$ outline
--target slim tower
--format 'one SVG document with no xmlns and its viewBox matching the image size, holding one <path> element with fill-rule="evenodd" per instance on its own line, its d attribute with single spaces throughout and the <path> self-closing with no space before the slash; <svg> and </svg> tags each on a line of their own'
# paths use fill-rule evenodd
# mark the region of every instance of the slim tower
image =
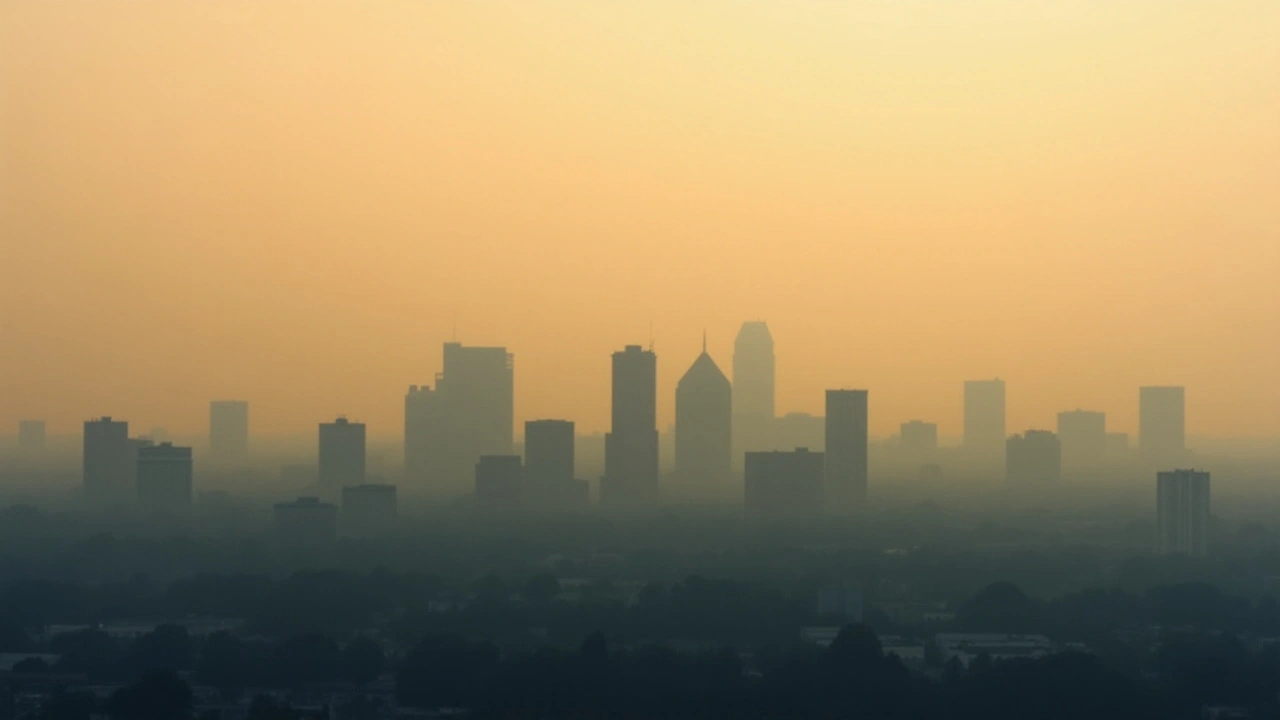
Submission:
<svg viewBox="0 0 1280 720">
<path fill-rule="evenodd" d="M 656 425 L 656 354 L 637 345 L 631 345 L 612 355 L 612 394 L 611 431 L 605 435 L 605 473 L 601 483 L 601 502 L 614 507 L 640 507 L 656 504 L 658 488 L 658 433 Z"/>
<path fill-rule="evenodd" d="M 824 495 L 827 507 L 839 510 L 847 510 L 865 501 L 868 481 L 868 390 L 826 390 Z"/>
</svg>

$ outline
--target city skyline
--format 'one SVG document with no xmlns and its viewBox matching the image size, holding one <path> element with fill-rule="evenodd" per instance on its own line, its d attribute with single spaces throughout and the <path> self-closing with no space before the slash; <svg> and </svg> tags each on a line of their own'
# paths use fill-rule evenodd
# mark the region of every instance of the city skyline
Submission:
<svg viewBox="0 0 1280 720">
<path fill-rule="evenodd" d="M 571 1 L 553 8 L 446 3 L 401 4 L 382 13 L 322 2 L 307 6 L 314 44 L 292 35 L 295 8 L 208 3 L 129 7 L 73 0 L 0 6 L 0 88 L 6 113 L 0 140 L 0 267 L 14 269 L 0 285 L 0 433 L 21 419 L 44 418 L 55 436 L 102 412 L 186 436 L 200 431 L 211 398 L 249 399 L 255 433 L 304 433 L 312 422 L 341 413 L 364 420 L 375 435 L 394 435 L 404 387 L 432 379 L 442 341 L 505 346 L 519 357 L 516 420 L 565 416 L 587 433 L 607 429 L 610 349 L 654 338 L 659 355 L 659 427 L 672 422 L 674 385 L 707 329 L 710 354 L 726 362 L 742 319 L 767 319 L 777 345 L 777 409 L 820 414 L 822 390 L 851 385 L 876 392 L 876 435 L 911 417 L 938 422 L 943 437 L 957 435 L 962 380 L 998 376 L 1009 382 L 1008 428 L 1052 427 L 1056 412 L 1081 406 L 1108 412 L 1108 426 L 1137 435 L 1133 387 L 1172 384 L 1188 387 L 1188 434 L 1280 437 L 1280 284 L 1275 205 L 1280 7 L 1273 3 L 1080 2 L 1055 7 L 1001 0 L 979 9 L 945 3 L 928 14 L 897 4 L 708 2 L 701 10 L 664 0 L 637 9 Z"/>
</svg>

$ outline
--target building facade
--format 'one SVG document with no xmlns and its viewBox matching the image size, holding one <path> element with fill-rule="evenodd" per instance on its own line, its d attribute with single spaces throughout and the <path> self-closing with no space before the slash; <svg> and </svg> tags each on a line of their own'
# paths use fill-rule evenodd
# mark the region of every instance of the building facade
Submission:
<svg viewBox="0 0 1280 720">
<path fill-rule="evenodd" d="M 658 433 L 656 423 L 656 354 L 635 344 L 612 354 L 612 387 L 611 430 L 605 438 L 605 474 L 601 481 L 601 503 L 616 508 L 635 508 L 655 505 L 658 498 Z"/>
<path fill-rule="evenodd" d="M 864 390 L 827 390 L 825 410 L 825 481 L 823 490 L 827 507 L 834 510 L 849 510 L 866 501 L 868 478 L 868 392 Z"/>
<path fill-rule="evenodd" d="M 1157 475 L 1157 549 L 1162 554 L 1184 554 L 1197 557 L 1208 555 L 1210 511 L 1210 473 L 1192 470 L 1161 471 Z"/>
</svg>

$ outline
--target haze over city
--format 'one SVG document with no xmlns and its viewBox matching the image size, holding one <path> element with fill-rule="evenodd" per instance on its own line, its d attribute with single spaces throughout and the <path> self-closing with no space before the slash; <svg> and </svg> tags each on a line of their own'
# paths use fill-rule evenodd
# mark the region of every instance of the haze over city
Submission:
<svg viewBox="0 0 1280 720">
<path fill-rule="evenodd" d="M 1194 0 L 793 0 L 91 1 L 0 1 L 0 720 L 657 720 L 830 720 L 1259 720 L 1280 716 L 1280 3 Z"/>
<path fill-rule="evenodd" d="M 1009 381 L 1012 426 L 1046 426 L 1063 407 L 1105 407 L 1114 427 L 1136 433 L 1136 386 L 1186 385 L 1190 435 L 1280 437 L 1280 327 L 1279 90 L 1276 5 L 1134 2 L 932 4 L 742 3 L 422 3 L 366 8 L 340 3 L 7 3 L 0 10 L 1 157 L 0 424 L 41 415 L 61 435 L 103 411 L 190 436 L 202 432 L 207 399 L 238 396 L 254 401 L 257 432 L 306 433 L 317 418 L 342 413 L 367 421 L 372 436 L 395 436 L 402 386 L 432 379 L 443 340 L 506 347 L 516 355 L 516 418 L 573 417 L 585 431 L 607 429 L 608 352 L 652 338 L 659 355 L 659 425 L 672 423 L 674 382 L 697 354 L 704 329 L 712 355 L 725 362 L 742 319 L 766 319 L 778 341 L 778 408 L 819 414 L 822 388 L 849 385 L 875 389 L 874 435 L 889 436 L 901 419 L 932 417 L 948 438 L 960 435 L 960 381 L 997 375 Z"/>
</svg>

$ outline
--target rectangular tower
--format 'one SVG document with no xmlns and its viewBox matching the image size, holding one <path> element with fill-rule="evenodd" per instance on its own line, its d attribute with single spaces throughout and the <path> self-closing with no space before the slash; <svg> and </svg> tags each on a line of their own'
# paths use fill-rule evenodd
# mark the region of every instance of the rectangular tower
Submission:
<svg viewBox="0 0 1280 720">
<path fill-rule="evenodd" d="M 1033 487 L 1038 485 L 1055 484 L 1061 479 L 1061 448 L 1059 438 L 1052 432 L 1040 430 L 1028 430 L 1024 434 L 1011 436 L 1006 443 L 1006 476 L 1009 482 L 1022 487 Z"/>
<path fill-rule="evenodd" d="M 656 355 L 635 344 L 612 354 L 612 394 L 611 431 L 606 436 L 605 474 L 601 483 L 601 501 L 615 507 L 635 507 L 656 504 L 658 491 L 658 433 L 656 425 Z"/>
<path fill-rule="evenodd" d="M 83 491 L 87 503 L 98 507 L 123 504 L 129 501 L 135 491 L 135 483 L 131 458 L 132 451 L 128 436 L 128 422 L 117 421 L 108 416 L 85 422 L 83 434 Z"/>
<path fill-rule="evenodd" d="M 811 452 L 804 448 L 797 448 L 793 451 L 772 451 L 748 452 L 744 454 L 744 506 L 748 515 L 780 517 L 821 514 L 824 503 L 824 453 Z"/>
<path fill-rule="evenodd" d="M 319 487 L 323 493 L 336 499 L 340 495 L 341 487 L 360 485 L 366 483 L 366 426 L 362 423 L 351 423 L 344 417 L 339 417 L 332 423 L 320 423 L 319 428 L 319 464 L 318 473 Z"/>
<path fill-rule="evenodd" d="M 1207 555 L 1210 511 L 1210 473 L 1192 470 L 1176 470 L 1157 473 L 1157 547 L 1161 554 L 1183 553 L 1187 555 L 1201 557 Z"/>
<path fill-rule="evenodd" d="M 825 418 L 825 473 L 824 494 L 827 507 L 834 509 L 848 509 L 866 500 L 868 476 L 868 392 L 864 390 L 827 390 Z"/>
<path fill-rule="evenodd" d="M 193 492 L 193 474 L 192 451 L 191 447 L 176 447 L 168 442 L 137 449 L 137 495 L 139 507 L 148 513 L 181 514 L 190 510 Z"/>
</svg>

